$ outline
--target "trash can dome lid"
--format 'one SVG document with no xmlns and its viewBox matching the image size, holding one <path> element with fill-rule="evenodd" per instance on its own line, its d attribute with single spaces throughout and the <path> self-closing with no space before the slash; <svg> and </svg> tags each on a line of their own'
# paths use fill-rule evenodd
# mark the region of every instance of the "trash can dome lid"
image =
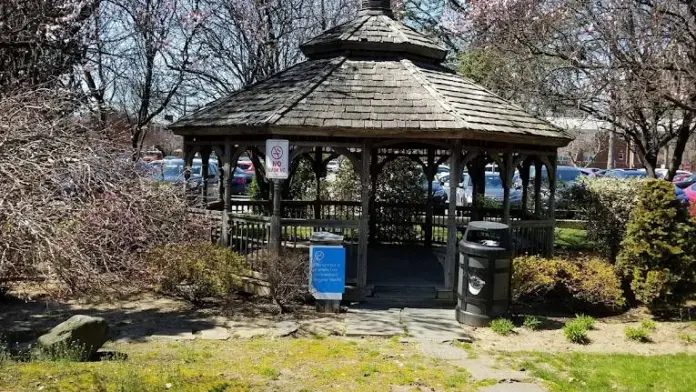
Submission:
<svg viewBox="0 0 696 392">
<path fill-rule="evenodd" d="M 468 223 L 467 228 L 469 230 L 506 230 L 509 228 L 508 225 L 496 222 L 482 221 L 474 221 Z"/>
</svg>

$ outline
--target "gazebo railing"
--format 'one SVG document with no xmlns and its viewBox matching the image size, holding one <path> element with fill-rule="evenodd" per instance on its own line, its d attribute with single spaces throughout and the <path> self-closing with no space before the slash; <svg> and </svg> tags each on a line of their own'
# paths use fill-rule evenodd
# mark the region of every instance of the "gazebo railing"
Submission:
<svg viewBox="0 0 696 392">
<path fill-rule="evenodd" d="M 253 264 L 263 257 L 264 251 L 268 248 L 270 239 L 270 226 L 271 218 L 267 216 L 258 216 L 234 213 L 230 213 L 228 217 L 228 231 L 230 247 L 246 257 Z M 302 248 L 308 246 L 311 234 L 315 231 L 326 231 L 344 236 L 345 243 L 357 243 L 358 237 L 359 220 L 315 219 L 281 218 L 281 241 L 283 246 L 287 248 Z"/>
<path fill-rule="evenodd" d="M 360 202 L 340 201 L 283 201 L 283 216 L 281 222 L 281 233 L 283 245 L 290 248 L 305 247 L 313 231 L 328 231 L 342 235 L 349 242 L 357 242 L 359 222 L 361 211 Z M 432 228 L 429 234 L 427 228 L 427 205 L 423 203 L 417 204 L 376 202 L 374 206 L 374 213 L 370 227 L 372 242 L 398 244 L 429 243 L 437 245 L 445 245 L 448 239 L 448 227 L 447 204 L 432 206 Z M 270 229 L 271 201 L 234 200 L 228 222 L 231 246 L 241 253 L 253 258 L 268 247 Z M 510 213 L 512 231 L 517 254 L 551 254 L 554 223 L 553 219 L 534 216 L 519 209 L 512 209 Z M 468 224 L 472 219 L 472 207 L 456 207 L 456 215 L 458 238 L 461 238 Z M 502 221 L 503 210 L 496 208 L 477 209 L 477 220 Z"/>
</svg>

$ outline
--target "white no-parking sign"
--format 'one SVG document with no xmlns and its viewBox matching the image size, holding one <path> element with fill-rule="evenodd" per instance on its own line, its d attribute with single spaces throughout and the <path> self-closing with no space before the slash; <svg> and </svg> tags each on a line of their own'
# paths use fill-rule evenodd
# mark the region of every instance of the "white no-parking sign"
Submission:
<svg viewBox="0 0 696 392">
<path fill-rule="evenodd" d="M 287 179 L 289 175 L 289 140 L 272 139 L 266 140 L 266 157 L 265 161 L 266 169 L 266 177 L 269 179 Z"/>
</svg>

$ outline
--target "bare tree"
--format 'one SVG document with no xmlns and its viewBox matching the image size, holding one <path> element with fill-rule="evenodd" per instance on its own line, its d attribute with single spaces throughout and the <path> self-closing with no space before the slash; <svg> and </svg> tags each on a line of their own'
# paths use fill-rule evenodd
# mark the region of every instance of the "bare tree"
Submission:
<svg viewBox="0 0 696 392">
<path fill-rule="evenodd" d="M 581 111 L 593 117 L 613 124 L 617 133 L 631 144 L 650 175 L 654 177 L 659 150 L 674 142 L 674 151 L 669 167 L 669 179 L 673 176 L 681 162 L 683 152 L 690 135 L 696 130 L 696 3 L 688 0 L 602 0 L 590 2 L 582 0 L 528 0 L 494 1 L 474 0 L 466 10 L 468 23 L 476 33 L 474 46 L 483 49 L 493 48 L 518 62 L 534 59 L 545 63 L 546 72 L 537 74 L 536 90 L 531 93 L 555 105 Z"/>
<path fill-rule="evenodd" d="M 63 89 L 54 88 L 8 93 L 0 101 L 0 194 L 0 285 L 11 279 L 55 279 L 72 292 L 85 292 L 104 289 L 124 289 L 138 283 L 147 283 L 150 271 L 140 258 L 145 250 L 168 242 L 184 241 L 191 237 L 200 240 L 204 232 L 187 212 L 187 204 L 177 188 L 155 185 L 128 159 L 128 151 L 118 149 L 86 118 L 79 116 L 84 102 Z"/>
<path fill-rule="evenodd" d="M 286 0 L 204 0 L 204 12 L 209 18 L 199 39 L 203 48 L 195 68 L 188 71 L 196 77 L 193 83 L 201 94 L 200 99 L 218 98 L 257 81 L 262 80 L 302 60 L 303 56 L 299 50 L 299 45 L 324 29 L 329 28 L 345 20 L 355 12 L 357 2 L 350 0 Z"/>
<path fill-rule="evenodd" d="M 580 167 L 586 167 L 590 165 L 599 154 L 607 150 L 607 144 L 609 131 L 592 129 L 584 129 L 580 127 L 567 128 L 569 134 L 575 138 L 569 145 L 559 150 L 559 154 L 567 156 L 573 166 Z"/>
<path fill-rule="evenodd" d="M 190 78 L 190 72 L 200 60 L 201 43 L 196 39 L 206 19 L 197 0 L 103 0 L 100 11 L 93 20 L 94 26 L 87 49 L 88 58 L 83 67 L 84 84 L 102 121 L 106 119 L 105 112 L 114 109 L 126 116 L 130 128 L 133 159 L 137 158 L 150 123 L 174 102 L 175 97 Z"/>
</svg>

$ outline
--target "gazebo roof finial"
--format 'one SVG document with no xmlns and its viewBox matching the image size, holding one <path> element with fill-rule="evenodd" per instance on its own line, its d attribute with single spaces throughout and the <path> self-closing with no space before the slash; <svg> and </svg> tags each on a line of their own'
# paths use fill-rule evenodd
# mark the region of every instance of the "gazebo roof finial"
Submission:
<svg viewBox="0 0 696 392">
<path fill-rule="evenodd" d="M 361 10 L 373 11 L 377 11 L 386 15 L 393 17 L 393 11 L 391 5 L 391 0 L 361 0 Z"/>
</svg>

